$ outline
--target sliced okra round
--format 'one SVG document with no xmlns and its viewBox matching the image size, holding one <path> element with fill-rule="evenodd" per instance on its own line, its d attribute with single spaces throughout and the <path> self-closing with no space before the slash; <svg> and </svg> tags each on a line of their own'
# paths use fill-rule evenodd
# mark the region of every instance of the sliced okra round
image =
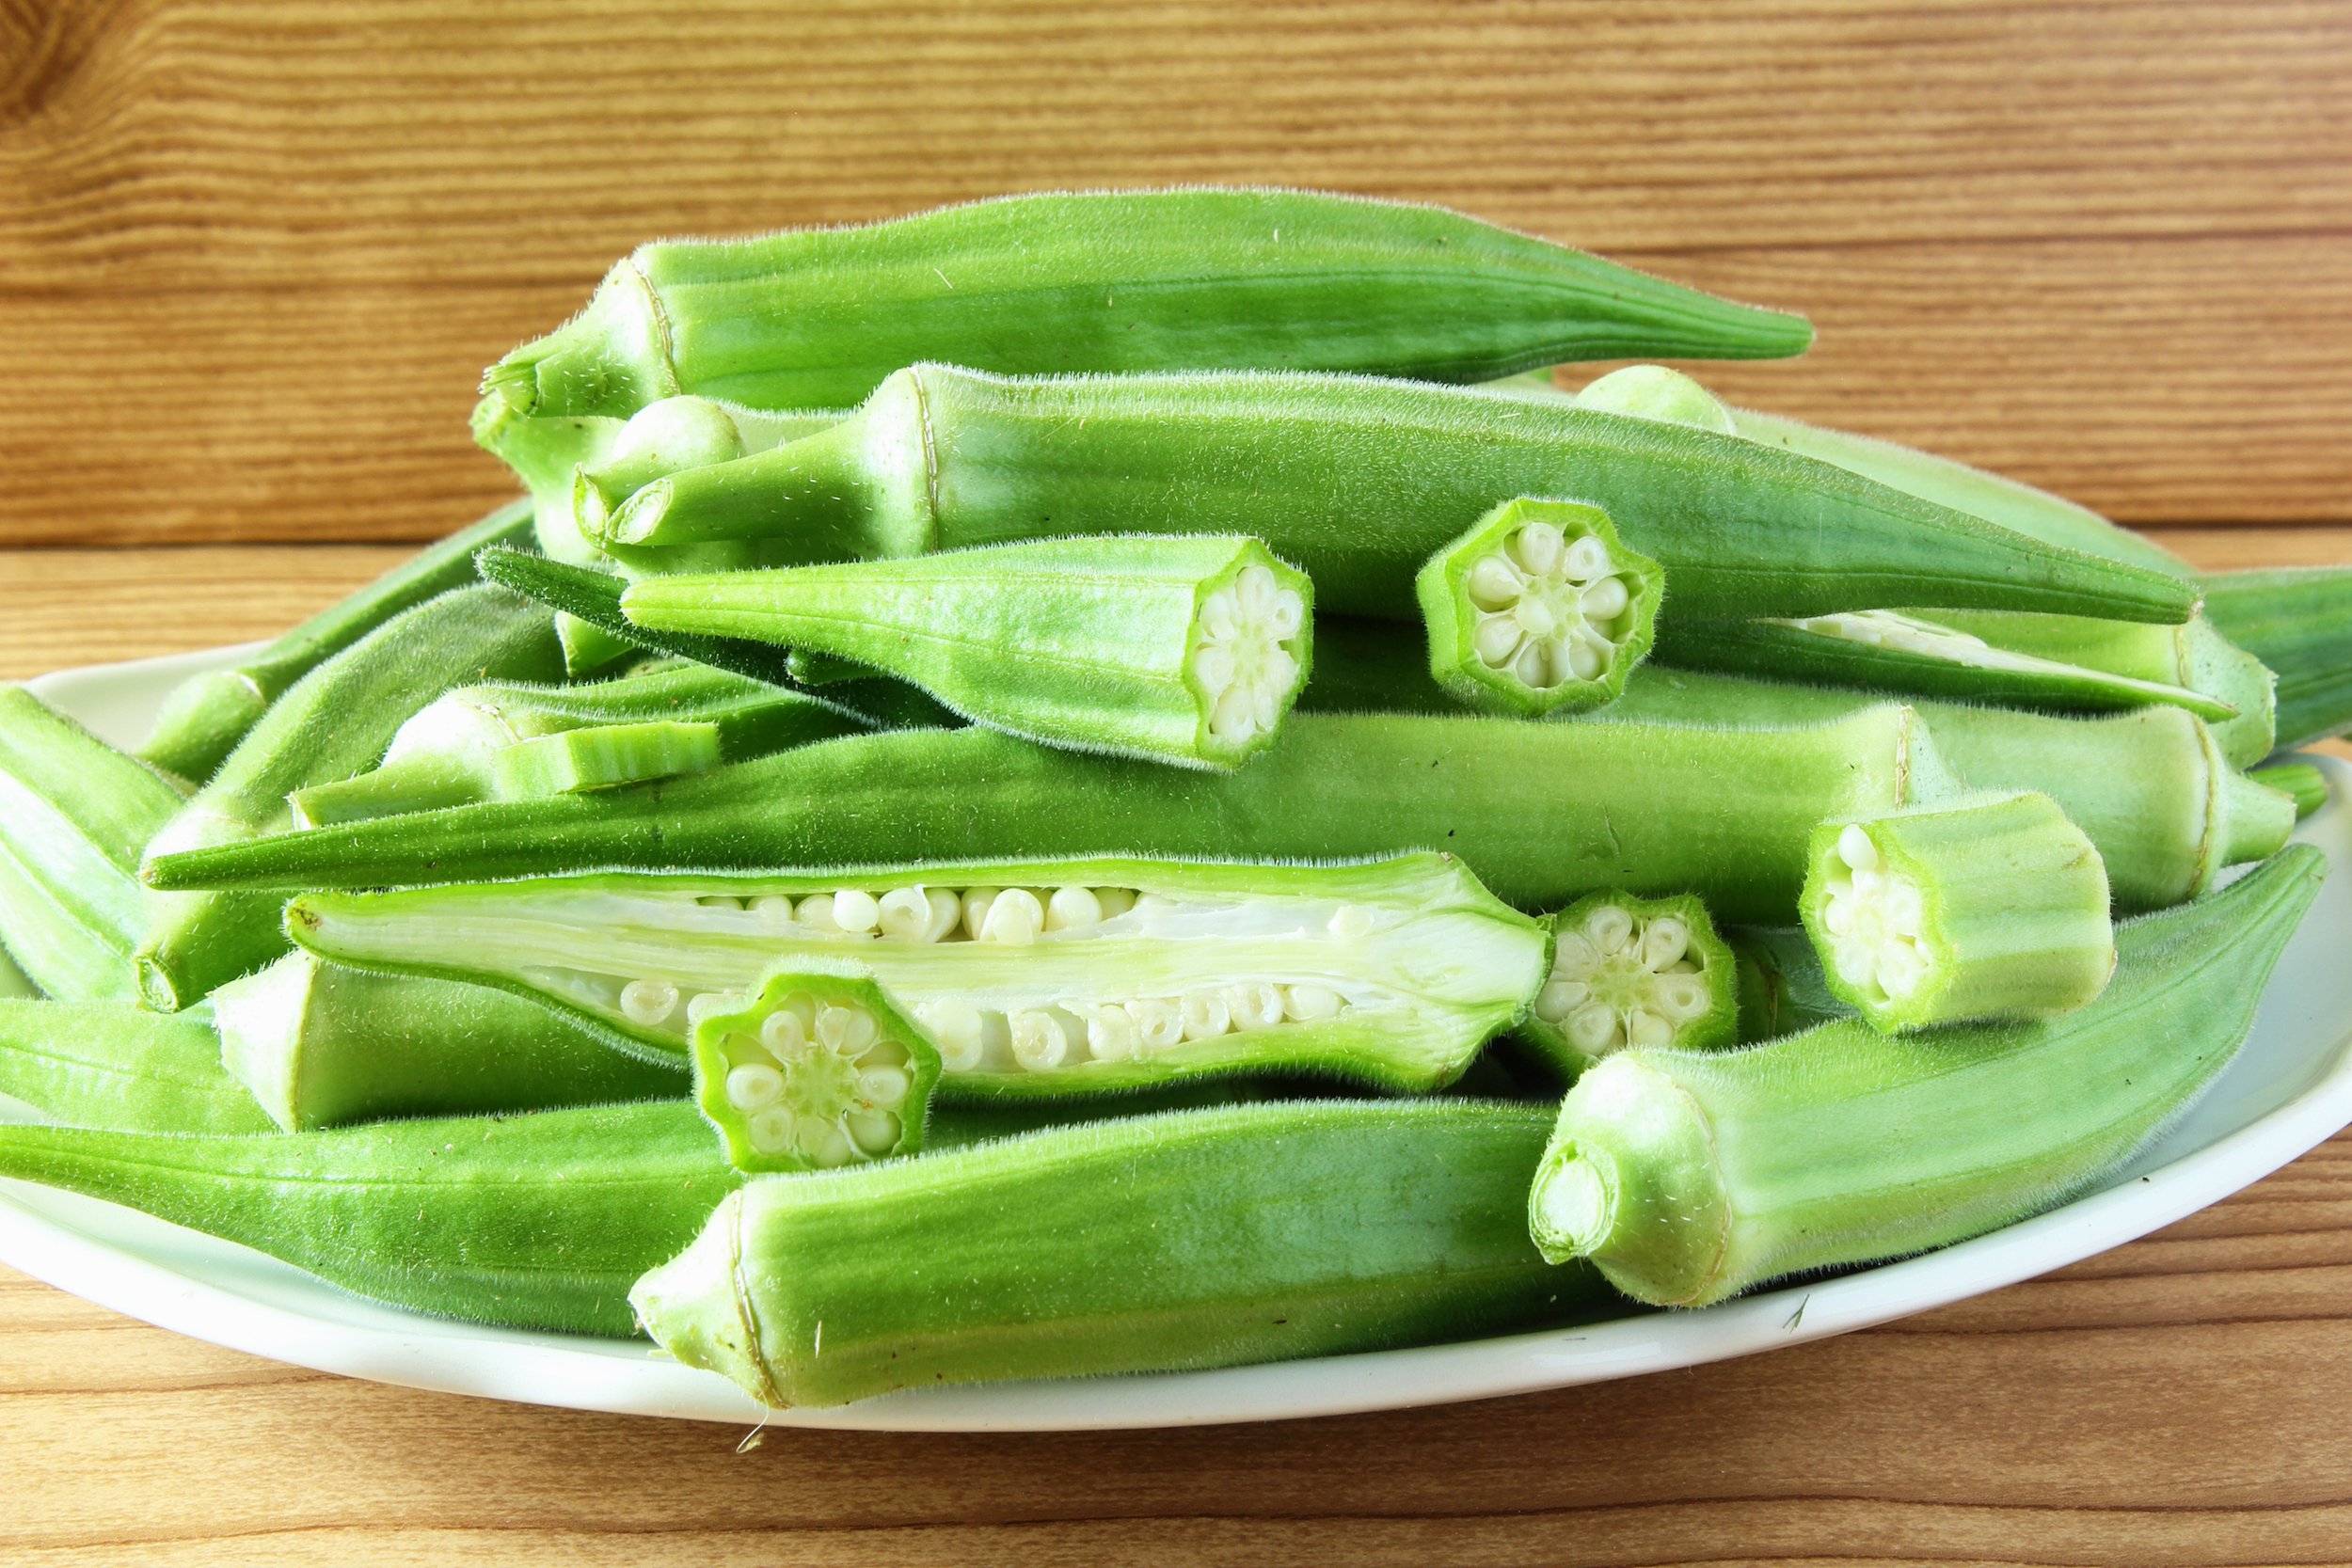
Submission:
<svg viewBox="0 0 2352 1568">
<path fill-rule="evenodd" d="M 844 964 L 827 966 L 789 965 L 757 980 L 739 1006 L 705 1011 L 691 1025 L 697 1101 L 725 1141 L 730 1164 L 748 1171 L 822 1170 L 915 1151 L 922 1147 L 928 1101 L 941 1071 L 940 1053 L 928 1036 L 871 978 Z"/>
<path fill-rule="evenodd" d="M 1591 894 L 1552 917 L 1552 968 L 1517 1032 L 1571 1075 L 1629 1045 L 1706 1049 L 1732 1042 L 1738 1017 L 1737 975 L 1732 954 L 1715 931 L 1701 899 L 1690 895 L 1645 900 L 1613 890 Z"/>
<path fill-rule="evenodd" d="M 1624 546 L 1603 510 L 1579 502 L 1521 498 L 1500 506 L 1431 558 L 1415 581 L 1427 629 L 1430 673 L 1448 692 L 1472 706 L 1493 712 L 1530 715 L 1600 705 L 1617 697 L 1630 670 L 1649 649 L 1664 580 L 1658 563 Z"/>
</svg>

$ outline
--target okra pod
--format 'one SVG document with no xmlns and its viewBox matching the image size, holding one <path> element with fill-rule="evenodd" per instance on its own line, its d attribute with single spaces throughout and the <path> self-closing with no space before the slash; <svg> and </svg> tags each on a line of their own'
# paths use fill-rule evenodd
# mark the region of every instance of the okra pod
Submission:
<svg viewBox="0 0 2352 1568">
<path fill-rule="evenodd" d="M 1530 1229 L 1548 1258 L 1590 1258 L 1621 1291 L 1654 1305 L 1703 1306 L 1780 1275 L 1908 1254 L 1972 1237 L 2046 1209 L 2096 1183 L 2188 1107 L 2231 1059 L 2249 1030 L 2265 980 L 2317 890 L 2326 863 L 2318 850 L 2297 845 L 2214 895 L 2118 927 L 2116 975 L 2097 1002 L 2062 1018 L 2026 1023 L 1960 1025 L 1925 1037 L 1885 1037 L 1854 1019 L 1729 1053 L 1629 1050 L 1584 1075 L 1568 1095 L 1529 1199 Z"/>
<path fill-rule="evenodd" d="M 151 766 L 113 749 L 21 687 L 0 687 L 0 940 L 29 979 L 49 996 L 69 1001 L 134 1000 L 139 995 L 131 959 L 144 926 L 145 910 L 135 873 L 141 848 L 183 805 L 179 789 Z"/>
<path fill-rule="evenodd" d="M 1593 1314 L 1607 1300 L 1587 1270 L 1546 1267 L 1529 1243 L 1522 1214 L 1549 1108 L 1456 1101 L 1247 1105 L 1073 1127 L 916 1159 L 810 1175 L 755 1179 L 721 1203 L 689 1248 L 647 1274 L 630 1293 L 644 1328 L 680 1362 L 719 1371 L 771 1406 L 836 1405 L 896 1388 L 985 1380 L 1215 1367 L 1507 1333 Z"/>
<path fill-rule="evenodd" d="M 219 1038 L 202 1014 L 159 1015 L 120 1003 L 0 1001 L 0 1089 L 56 1121 L 73 1126 L 133 1132 L 207 1134 L 268 1132 L 272 1124 L 243 1085 L 222 1069 Z"/>
<path fill-rule="evenodd" d="M 1856 1009 L 1829 990 L 1821 961 L 1803 927 L 1733 927 L 1722 932 L 1737 964 L 1739 1006 L 1738 1041 L 1745 1045 L 1810 1028 L 1837 1019 L 1853 1017 Z"/>
<path fill-rule="evenodd" d="M 1828 821 L 1815 831 L 1801 913 L 1822 960 L 1828 986 L 1884 1033 L 1968 1019 L 2052 1017 L 2087 1005 L 2106 987 L 2116 961 L 2107 879 L 2095 847 L 2045 794 L 2022 792 L 1867 818 Z"/>
<path fill-rule="evenodd" d="M 4 947 L 0 947 L 0 999 L 34 998 L 41 994 Z"/>
<path fill-rule="evenodd" d="M 440 1117 L 681 1098 L 691 1086 L 683 1065 L 667 1053 L 617 1051 L 606 1037 L 583 1028 L 564 1014 L 493 988 L 353 971 L 299 952 L 214 991 L 215 1055 L 278 1127 L 291 1132 L 399 1117 Z"/>
<path fill-rule="evenodd" d="M 634 1327 L 626 1294 L 635 1278 L 687 1246 L 721 1197 L 739 1182 L 692 1105 L 676 1101 L 501 1117 L 415 1119 L 295 1134 L 197 1136 L 0 1125 L 0 1174 L 112 1201 L 278 1258 L 356 1294 L 437 1316 L 548 1331 L 628 1337 Z"/>
<path fill-rule="evenodd" d="M 193 675 L 168 693 L 137 755 L 199 785 L 207 781 L 277 698 L 313 668 L 397 614 L 443 593 L 475 581 L 473 555 L 484 547 L 525 542 L 531 535 L 532 513 L 531 502 L 519 499 L 494 510 L 478 522 L 429 546 L 373 582 L 304 621 L 235 667 Z"/>
<path fill-rule="evenodd" d="M 2294 798 L 2298 819 L 2308 816 L 2327 802 L 2328 792 L 2325 778 L 2315 767 L 2299 763 L 2286 763 L 2249 770 L 2249 778 Z"/>
<path fill-rule="evenodd" d="M 1738 977 L 1733 956 L 1715 930 L 1702 901 L 1689 895 L 1645 900 L 1610 889 L 1589 895 L 1550 918 L 1554 954 L 1550 971 L 1518 1032 L 1570 1078 L 1629 1044 L 1702 1050 L 1733 1043 L 1739 1017 Z"/>
<path fill-rule="evenodd" d="M 579 318 L 489 367 L 473 421 L 477 440 L 499 452 L 510 422 L 522 416 L 627 415 L 659 398 L 688 391 L 780 410 L 855 404 L 894 370 L 925 356 L 947 356 L 1006 372 L 1301 367 L 1471 382 L 1565 360 L 1637 356 L 1772 357 L 1803 352 L 1812 333 L 1802 318 L 1727 302 L 1444 209 L 1300 191 L 1200 188 L 1136 192 L 1052 192 L 1004 198 L 855 228 L 797 230 L 741 240 L 653 242 L 618 262 Z"/>
<path fill-rule="evenodd" d="M 401 613 L 317 667 L 287 691 L 239 745 L 212 779 L 150 840 L 150 855 L 202 845 L 227 845 L 290 827 L 290 792 L 373 767 L 402 722 L 435 697 L 459 683 L 493 678 L 549 680 L 561 675 L 561 653 L 546 616 L 532 603 L 493 586 L 454 590 Z M 151 895 L 146 931 L 136 955 L 139 988 L 150 1005 L 167 1011 L 185 1006 L 224 982 L 251 972 L 286 951 L 275 901 L 242 894 Z"/>
<path fill-rule="evenodd" d="M 1276 865 L 1105 859 L 862 867 L 827 874 L 759 874 L 725 866 L 691 875 L 619 874 L 361 894 L 310 894 L 288 904 L 287 927 L 308 949 L 339 963 L 499 986 L 567 1012 L 633 1049 L 682 1053 L 696 1023 L 739 1010 L 771 970 L 854 962 L 911 1012 L 943 1058 L 943 1089 L 959 1097 L 1079 1094 L 1126 1089 L 1194 1075 L 1243 1072 L 1334 1076 L 1398 1090 L 1428 1090 L 1456 1079 L 1486 1040 L 1518 1021 L 1544 974 L 1547 933 L 1486 892 L 1454 858 L 1424 853 L 1358 865 Z"/>
<path fill-rule="evenodd" d="M 894 374 L 848 420 L 769 452 L 673 474 L 641 488 L 612 515 L 582 519 L 612 546 L 675 546 L 728 539 L 769 540 L 807 559 L 893 558 L 1047 535 L 1223 531 L 1254 536 L 1314 578 L 1319 604 L 1343 612 L 1410 618 L 1413 578 L 1426 558 L 1502 500 L 1521 496 L 1581 500 L 1607 512 L 1627 546 L 1663 564 L 1680 614 L 1728 618 L 1910 604 L 1979 605 L 2177 624 L 2194 610 L 2197 589 L 2173 575 L 2053 546 L 1822 463 L 1692 427 L 1470 388 L 1329 375 L 1265 373 L 1011 379 L 926 363 Z"/>
<path fill-rule="evenodd" d="M 151 886 L 304 889 L 472 881 L 609 867 L 662 870 L 834 866 L 1116 854 L 1331 860 L 1443 847 L 1501 897 L 1521 907 L 1557 907 L 1597 886 L 1645 895 L 1694 891 L 1724 919 L 1792 920 L 1811 826 L 1828 816 L 1946 799 L 1963 788 L 1912 709 L 1885 705 L 1814 726 L 1713 731 L 1683 723 L 1536 723 L 1470 717 L 1294 715 L 1279 745 L 1234 773 L 1201 775 L 1125 759 L 1048 750 L 980 728 L 846 737 L 665 783 L 532 802 L 477 804 L 152 858 L 145 871 Z"/>
<path fill-rule="evenodd" d="M 2352 566 L 2274 569 L 2217 574 L 2202 578 L 2206 615 L 2222 634 L 2277 673 L 2277 744 L 2289 749 L 2352 729 Z"/>
<path fill-rule="evenodd" d="M 628 588 L 620 604 L 630 623 L 664 631 L 751 638 L 858 661 L 919 687 L 959 715 L 1048 745 L 1144 757 L 1193 768 L 1233 768 L 1270 745 L 1310 667 L 1313 585 L 1250 538 L 1195 536 L 1056 540 L 974 548 L 887 562 L 846 562 L 763 572 L 650 578 Z"/>
</svg>

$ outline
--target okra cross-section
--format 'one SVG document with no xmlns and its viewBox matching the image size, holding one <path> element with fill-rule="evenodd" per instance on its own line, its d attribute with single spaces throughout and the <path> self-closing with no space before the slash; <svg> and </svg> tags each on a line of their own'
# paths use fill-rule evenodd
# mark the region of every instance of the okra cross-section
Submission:
<svg viewBox="0 0 2352 1568">
<path fill-rule="evenodd" d="M 1269 1071 L 1337 1076 L 1406 1091 L 1440 1087 L 1459 1075 L 1484 1041 L 1519 1019 L 1542 979 L 1547 940 L 1536 923 L 1496 900 L 1451 856 L 1421 853 L 1354 865 L 1219 864 L 1127 859 L 898 867 L 814 874 L 615 874 L 358 895 L 310 894 L 288 905 L 288 927 L 305 946 L 338 962 L 493 984 L 567 1010 L 620 1039 L 677 1053 L 705 1018 L 742 1011 L 747 990 L 775 970 L 854 962 L 905 1006 L 940 1053 L 944 1090 L 966 1096 L 1093 1092 L 1206 1073 Z"/>
<path fill-rule="evenodd" d="M 738 1006 L 704 1011 L 691 1031 L 698 1101 L 725 1141 L 731 1164 L 753 1172 L 824 1169 L 914 1151 L 922 1146 L 926 1105 L 940 1070 L 939 1053 L 922 1028 L 905 1016 L 879 986 L 842 964 L 818 970 L 794 965 L 764 976 Z"/>
<path fill-rule="evenodd" d="M 1522 499 L 1501 505 L 1428 562 L 1415 581 L 1428 632 L 1431 674 L 1451 695 L 1486 711 L 1530 715 L 1603 705 L 1622 692 L 1626 676 L 1650 646 L 1664 578 L 1657 563 L 1623 546 L 1603 510 L 1576 502 Z"/>
<path fill-rule="evenodd" d="M 1737 1021 L 1737 974 L 1731 951 L 1716 934 L 1702 901 L 1691 895 L 1643 900 L 1616 890 L 1591 895 L 1552 917 L 1554 955 L 1551 970 L 1518 1033 L 1572 1075 L 1629 1044 L 1702 1049 L 1731 1042 Z"/>
<path fill-rule="evenodd" d="M 761 640 L 856 661 L 919 686 L 960 715 L 1052 746 L 1137 755 L 1194 767 L 1232 768 L 1268 746 L 1309 671 L 1312 584 L 1249 538 L 1197 535 L 1116 537 L 992 546 L 893 562 L 848 562 L 771 571 L 653 577 L 629 586 L 620 602 L 630 623 L 658 630 Z"/>
</svg>

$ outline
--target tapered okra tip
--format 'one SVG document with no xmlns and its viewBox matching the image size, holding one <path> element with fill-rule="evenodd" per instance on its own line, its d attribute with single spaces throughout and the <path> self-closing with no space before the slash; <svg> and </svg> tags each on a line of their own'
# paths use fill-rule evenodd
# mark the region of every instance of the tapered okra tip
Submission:
<svg viewBox="0 0 2352 1568">
<path fill-rule="evenodd" d="M 1605 1244 L 1615 1224 L 1615 1188 L 1608 1157 L 1597 1150 L 1586 1152 L 1568 1143 L 1550 1150 L 1531 1189 L 1529 1213 L 1531 1235 L 1547 1261 L 1557 1264 L 1594 1254 Z"/>
<path fill-rule="evenodd" d="M 702 1230 L 679 1256 L 642 1275 L 631 1289 L 628 1299 L 640 1328 L 675 1359 L 687 1366 L 718 1372 L 771 1407 L 784 1408 L 787 1401 L 774 1384 L 758 1342 L 755 1325 L 739 1291 L 740 1237 L 747 1191 L 739 1190 L 722 1200 Z"/>
</svg>

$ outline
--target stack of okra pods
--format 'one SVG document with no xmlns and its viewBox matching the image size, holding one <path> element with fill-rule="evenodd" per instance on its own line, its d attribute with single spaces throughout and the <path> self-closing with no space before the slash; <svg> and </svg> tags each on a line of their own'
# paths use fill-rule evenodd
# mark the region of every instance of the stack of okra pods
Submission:
<svg viewBox="0 0 2352 1568">
<path fill-rule="evenodd" d="M 1292 192 L 1192 190 L 1012 198 L 865 228 L 644 246 L 615 267 L 580 317 L 490 367 L 474 431 L 530 491 L 249 659 L 180 689 L 137 757 L 116 752 L 17 688 L 0 691 L 0 930 L 23 1000 L 0 1003 L 0 1085 L 56 1123 L 0 1127 L 0 1172 L 101 1196 L 265 1250 L 365 1296 L 468 1320 L 654 1339 L 774 1404 L 831 1404 L 913 1384 L 1219 1365 L 1463 1338 L 1729 1295 L 1770 1277 L 1922 1250 L 2006 1224 L 2097 1181 L 2215 1077 L 2321 872 L 2288 832 L 2325 790 L 2276 749 L 2352 726 L 2352 574 L 2320 570 L 2202 578 L 2151 544 L 2050 495 L 1922 453 L 1725 406 L 1686 374 L 1646 364 L 1557 391 L 1555 362 L 1793 355 L 1810 328 L 1443 211 Z"/>
</svg>

